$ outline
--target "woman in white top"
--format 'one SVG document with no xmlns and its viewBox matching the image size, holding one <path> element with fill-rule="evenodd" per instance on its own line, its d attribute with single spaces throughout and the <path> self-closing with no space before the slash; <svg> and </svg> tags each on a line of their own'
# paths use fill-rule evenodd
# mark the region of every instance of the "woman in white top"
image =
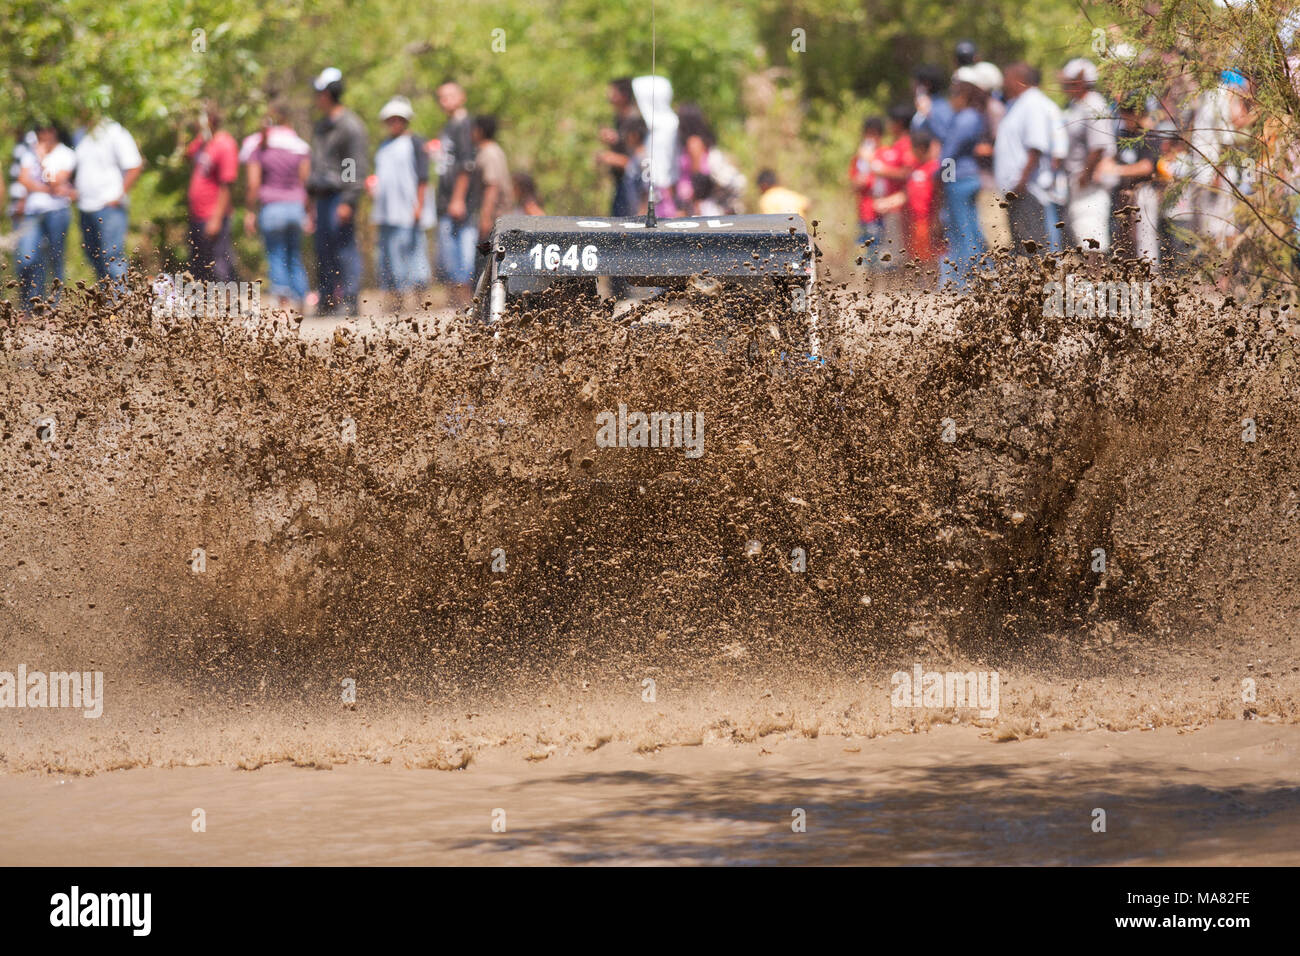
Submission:
<svg viewBox="0 0 1300 956">
<path fill-rule="evenodd" d="M 71 181 L 75 165 L 75 153 L 62 140 L 61 132 L 54 124 L 46 122 L 36 126 L 36 143 L 21 156 L 19 180 L 27 192 L 22 226 L 15 256 L 20 281 L 21 305 L 25 312 L 31 313 L 34 302 L 45 298 L 48 278 L 53 285 L 52 305 L 56 305 L 64 274 L 66 238 L 71 216 L 70 205 L 75 196 Z"/>
</svg>

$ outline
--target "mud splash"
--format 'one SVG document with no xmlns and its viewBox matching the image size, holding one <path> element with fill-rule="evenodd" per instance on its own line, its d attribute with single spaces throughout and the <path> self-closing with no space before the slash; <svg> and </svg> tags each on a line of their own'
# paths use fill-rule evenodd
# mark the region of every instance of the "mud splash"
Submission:
<svg viewBox="0 0 1300 956">
<path fill-rule="evenodd" d="M 1048 258 L 1039 268 L 1004 263 L 967 296 L 832 291 L 824 316 L 827 357 L 816 363 L 774 303 L 691 292 L 660 322 L 601 303 L 543 303 L 494 330 L 424 314 L 308 335 L 285 317 L 250 324 L 153 320 L 144 295 L 114 307 L 92 292 L 74 293 L 45 329 L 4 318 L 0 396 L 0 663 L 104 669 L 125 729 L 102 747 L 55 714 L 4 725 L 8 769 L 93 769 L 149 763 L 366 758 L 400 745 L 411 713 L 436 714 L 415 765 L 459 767 L 483 740 L 539 748 L 536 702 L 560 689 L 599 687 L 641 703 L 646 679 L 691 687 L 701 705 L 658 735 L 610 716 L 580 743 L 649 733 L 648 746 L 693 740 L 726 718 L 708 705 L 712 687 L 774 686 L 809 699 L 800 722 L 761 705 L 752 725 L 816 736 L 845 702 L 826 689 L 851 674 L 880 692 L 845 732 L 882 732 L 916 723 L 888 710 L 888 674 L 918 656 L 1103 680 L 1251 633 L 1289 638 L 1300 606 L 1294 533 L 1300 502 L 1295 346 L 1300 328 L 1285 302 L 1242 304 L 1184 284 L 1155 284 L 1150 327 L 1118 317 L 1044 315 L 1044 284 L 1097 266 Z M 597 447 L 597 416 L 619 408 L 696 414 L 705 449 Z M 353 680 L 369 716 L 403 714 L 377 745 L 340 710 L 340 684 Z M 1271 664 L 1284 684 L 1255 710 L 1289 720 L 1296 714 L 1293 646 Z M 1238 715 L 1239 707 L 1199 692 L 1167 709 L 1169 723 Z M 1012 737 L 1038 733 L 1033 696 L 1003 721 Z M 200 743 L 178 730 L 187 707 L 223 725 Z M 1221 653 L 1192 676 L 1245 672 L 1242 660 Z M 497 728 L 473 745 L 462 722 L 485 711 Z M 1107 278 L 1145 280 L 1135 267 L 1109 263 Z M 1113 707 L 1094 721 L 1149 720 Z M 1056 723 L 1076 725 L 1088 703 Z"/>
</svg>

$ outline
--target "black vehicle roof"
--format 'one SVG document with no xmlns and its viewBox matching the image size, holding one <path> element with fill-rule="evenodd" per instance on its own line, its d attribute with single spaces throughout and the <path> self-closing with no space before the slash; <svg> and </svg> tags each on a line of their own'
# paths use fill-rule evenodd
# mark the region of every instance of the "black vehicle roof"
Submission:
<svg viewBox="0 0 1300 956">
<path fill-rule="evenodd" d="M 686 235 L 713 234 L 744 234 L 769 236 L 807 233 L 807 224 L 802 217 L 795 215 L 769 215 L 754 214 L 668 219 L 659 219 L 653 230 Z M 603 216 L 543 216 L 509 215 L 500 218 L 495 226 L 498 234 L 509 231 L 548 233 L 573 233 L 583 235 L 640 232 L 646 231 L 644 216 L 615 217 Z"/>
</svg>

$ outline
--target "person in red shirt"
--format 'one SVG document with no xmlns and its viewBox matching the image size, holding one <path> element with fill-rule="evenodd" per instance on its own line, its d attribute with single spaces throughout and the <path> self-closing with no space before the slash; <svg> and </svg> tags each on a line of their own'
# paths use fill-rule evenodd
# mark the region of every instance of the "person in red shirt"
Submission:
<svg viewBox="0 0 1300 956">
<path fill-rule="evenodd" d="M 233 136 L 221 129 L 220 111 L 210 102 L 205 104 L 194 127 L 195 134 L 185 152 L 193 167 L 187 194 L 189 218 L 188 243 L 191 254 L 187 269 L 198 281 L 236 282 L 234 255 L 230 237 L 231 187 L 238 175 L 238 146 Z"/>
<path fill-rule="evenodd" d="M 863 261 L 870 267 L 876 267 L 882 241 L 881 221 L 875 208 L 876 176 L 872 169 L 872 164 L 880 145 L 883 134 L 883 120 L 878 117 L 871 117 L 865 121 L 860 145 L 849 167 L 849 177 L 858 197 L 859 242 L 863 249 Z"/>
<path fill-rule="evenodd" d="M 916 157 L 925 159 L 911 173 L 905 186 L 909 215 L 909 253 L 915 261 L 928 266 L 938 262 L 940 252 L 935 225 L 938 211 L 935 200 L 936 180 L 940 167 L 940 158 L 931 155 L 931 145 L 933 138 L 927 130 L 922 129 L 912 133 L 912 147 Z"/>
<path fill-rule="evenodd" d="M 889 109 L 887 131 L 890 142 L 876 151 L 872 164 L 872 170 L 876 177 L 876 211 L 882 222 L 882 240 L 892 253 L 890 262 L 885 263 L 885 268 L 897 267 L 900 263 L 908 232 L 907 225 L 908 214 L 906 204 L 896 199 L 893 203 L 880 201 L 903 193 L 910 176 L 917 164 L 909 132 L 914 110 L 910 104 L 897 104 Z"/>
<path fill-rule="evenodd" d="M 923 265 L 933 265 L 938 259 L 940 250 L 936 225 L 937 213 L 935 178 L 940 168 L 940 160 L 937 155 L 931 156 L 932 135 L 923 127 L 911 132 L 911 145 L 916 157 L 925 157 L 924 161 L 912 169 L 902 190 L 876 201 L 876 211 L 883 216 L 899 211 L 906 211 L 907 235 L 907 251 L 914 261 Z"/>
</svg>

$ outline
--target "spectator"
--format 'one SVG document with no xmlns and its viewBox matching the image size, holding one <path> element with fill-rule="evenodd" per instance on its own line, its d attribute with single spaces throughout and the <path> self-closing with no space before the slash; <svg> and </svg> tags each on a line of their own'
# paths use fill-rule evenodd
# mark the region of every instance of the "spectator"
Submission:
<svg viewBox="0 0 1300 956">
<path fill-rule="evenodd" d="M 1015 253 L 1028 254 L 1025 242 L 1033 242 L 1041 252 L 1048 249 L 1048 216 L 1055 216 L 1050 189 L 1053 181 L 1052 158 L 1060 124 L 1060 110 L 1038 88 L 1039 74 L 1026 63 L 1015 63 L 1004 70 L 1004 85 L 1008 106 L 994 144 L 993 167 L 996 186 L 1007 197 L 1009 225 Z"/>
<path fill-rule="evenodd" d="M 965 38 L 957 43 L 954 50 L 954 57 L 957 68 L 974 65 L 978 57 L 977 48 L 974 42 Z"/>
<path fill-rule="evenodd" d="M 422 225 L 429 174 L 429 162 L 423 141 L 410 132 L 413 110 L 409 101 L 403 96 L 393 96 L 381 110 L 379 116 L 389 135 L 379 146 L 375 154 L 372 222 L 378 226 L 377 271 L 380 286 L 393 300 L 393 309 L 400 313 L 407 295 L 418 290 L 424 284 L 427 256 Z"/>
<path fill-rule="evenodd" d="M 15 230 L 20 227 L 25 205 L 26 191 L 20 180 L 22 164 L 25 154 L 36 145 L 36 131 L 19 129 L 17 133 L 16 141 L 11 154 L 11 160 L 9 168 L 8 203 L 7 211 Z"/>
<path fill-rule="evenodd" d="M 1006 106 L 1002 98 L 1004 83 L 1002 71 L 992 62 L 983 61 L 973 65 L 975 82 L 986 95 L 986 120 L 988 124 L 989 142 L 995 140 L 1000 123 L 1006 112 Z"/>
<path fill-rule="evenodd" d="M 512 175 L 516 204 L 512 212 L 519 214 L 535 216 L 545 215 L 545 211 L 538 197 L 537 188 L 533 178 L 528 172 L 518 171 Z"/>
<path fill-rule="evenodd" d="M 947 76 L 940 68 L 930 65 L 923 65 L 917 69 L 914 75 L 915 83 L 915 113 L 912 120 L 913 131 L 923 127 L 931 134 L 938 150 L 946 137 L 955 112 L 948 101 L 942 94 L 947 87 Z"/>
<path fill-rule="evenodd" d="M 962 67 L 954 75 L 951 97 L 954 116 L 942 145 L 941 167 L 945 172 L 945 201 L 948 212 L 948 254 L 940 268 L 940 288 L 966 289 L 969 276 L 987 250 L 980 228 L 976 200 L 981 181 L 975 151 L 978 144 L 986 138 L 985 95 L 975 82 L 977 75 L 971 67 Z"/>
<path fill-rule="evenodd" d="M 673 192 L 678 170 L 677 145 L 678 118 L 672 107 L 673 90 L 670 82 L 663 76 L 639 76 L 632 80 L 635 99 L 648 130 L 645 147 L 650 166 L 650 175 L 659 216 L 670 217 L 678 215 Z"/>
<path fill-rule="evenodd" d="M 1145 110 L 1142 96 L 1134 93 L 1119 105 L 1119 123 L 1115 157 L 1102 160 L 1100 171 L 1116 180 L 1111 202 L 1113 215 L 1112 246 L 1117 254 L 1127 258 L 1143 258 L 1155 265 L 1159 260 L 1158 234 L 1159 216 L 1159 196 L 1154 184 L 1160 151 L 1159 138 L 1144 126 Z"/>
<path fill-rule="evenodd" d="M 1219 84 L 1198 97 L 1187 134 L 1192 156 L 1197 159 L 1193 183 L 1189 188 L 1198 233 L 1205 236 L 1220 250 L 1230 249 L 1240 237 L 1234 217 L 1238 190 L 1247 186 L 1243 175 L 1246 171 L 1233 154 L 1242 147 L 1241 130 L 1253 121 L 1251 82 L 1245 75 L 1231 69 L 1221 71 Z"/>
<path fill-rule="evenodd" d="M 678 110 L 678 144 L 679 154 L 675 202 L 681 210 L 692 215 L 718 215 L 735 213 L 740 207 L 745 178 L 730 160 L 717 146 L 714 133 L 699 107 L 694 104 L 683 104 Z M 694 183 L 709 181 L 709 194 L 704 205 L 717 212 L 703 213 L 695 211 L 699 197 L 694 195 Z"/>
<path fill-rule="evenodd" d="M 101 117 L 83 130 L 75 145 L 76 168 L 73 180 L 80 217 L 80 226 L 85 253 L 99 280 L 108 279 L 116 292 L 123 291 L 127 266 L 125 246 L 128 220 L 128 194 L 140 176 L 143 160 L 132 136 L 117 123 Z"/>
<path fill-rule="evenodd" d="M 625 126 L 624 133 L 625 142 L 629 151 L 624 170 L 624 181 L 622 186 L 628 205 L 629 215 L 640 215 L 646 212 L 649 195 L 650 171 L 646 143 L 649 136 L 645 122 L 639 118 Z"/>
<path fill-rule="evenodd" d="M 1160 140 L 1160 155 L 1156 165 L 1158 183 L 1162 191 L 1162 214 L 1159 231 L 1159 258 L 1162 272 L 1176 271 L 1185 265 L 1192 251 L 1189 237 L 1196 230 L 1198 214 L 1196 191 L 1199 186 L 1195 181 L 1201 170 L 1202 161 L 1192 153 L 1187 141 L 1172 121 L 1164 121 L 1156 130 Z"/>
<path fill-rule="evenodd" d="M 808 198 L 788 188 L 778 185 L 776 174 L 771 169 L 764 169 L 759 174 L 757 184 L 760 191 L 759 210 L 760 214 L 779 215 L 797 215 L 806 219 L 810 205 Z"/>
<path fill-rule="evenodd" d="M 307 217 L 307 182 L 311 164 L 311 148 L 287 122 L 287 104 L 278 99 L 271 104 L 261 130 L 244 140 L 240 156 L 247 169 L 247 209 L 244 222 L 245 233 L 252 235 L 260 233 L 267 256 L 271 295 L 277 298 L 280 306 L 302 310 L 312 303 L 301 255 L 301 244 Z"/>
<path fill-rule="evenodd" d="M 911 137 L 912 147 L 919 163 L 909 177 L 906 187 L 910 229 L 909 242 L 909 254 L 913 261 L 926 266 L 932 265 L 939 256 L 939 243 L 935 240 L 938 208 L 935 199 L 936 179 L 940 166 L 940 159 L 936 157 L 930 158 L 932 137 L 926 129 L 913 131 Z"/>
<path fill-rule="evenodd" d="M 23 151 L 20 161 L 19 181 L 24 190 L 25 207 L 15 255 L 20 284 L 21 307 L 30 315 L 33 300 L 45 298 L 47 277 L 53 286 L 52 304 L 56 304 L 64 275 L 66 237 L 71 218 L 70 203 L 73 193 L 71 181 L 75 163 L 74 153 L 63 141 L 62 131 L 52 123 L 42 122 L 35 126 L 36 139 L 31 148 Z"/>
<path fill-rule="evenodd" d="M 614 125 L 600 130 L 600 137 L 607 149 L 597 154 L 597 163 L 608 168 L 614 183 L 611 215 L 615 217 L 634 215 L 634 197 L 624 194 L 625 180 L 624 174 L 630 152 L 626 139 L 627 129 L 642 117 L 635 102 L 631 78 L 620 78 L 610 82 L 607 88 L 607 99 L 614 111 Z"/>
<path fill-rule="evenodd" d="M 1073 245 L 1106 251 L 1110 244 L 1111 191 L 1109 185 L 1099 180 L 1098 169 L 1103 158 L 1113 158 L 1115 154 L 1114 122 L 1108 104 L 1093 88 L 1097 78 L 1097 67 L 1091 62 L 1081 58 L 1068 62 L 1061 74 L 1063 87 L 1070 101 L 1064 117 L 1069 142 L 1064 167 L 1070 185 L 1066 219 Z"/>
<path fill-rule="evenodd" d="M 471 118 L 466 106 L 466 96 L 462 86 L 449 80 L 438 87 L 438 102 L 448 118 L 440 134 L 439 160 L 437 170 L 439 177 L 436 193 L 439 232 L 438 251 L 439 271 L 450 286 L 452 302 L 457 305 L 468 304 L 472 294 L 478 237 L 478 217 L 482 196 L 482 179 L 477 173 Z"/>
<path fill-rule="evenodd" d="M 977 204 L 982 232 L 991 249 L 1005 249 L 1011 246 L 1011 238 L 1002 196 L 998 192 L 993 173 L 993 145 L 1002 119 L 1007 111 L 1001 96 L 1004 82 L 1001 70 L 995 64 L 985 61 L 972 65 L 977 84 L 986 95 L 985 117 L 987 125 L 986 139 L 976 146 L 976 158 L 980 173 L 981 184 Z"/>
<path fill-rule="evenodd" d="M 497 217 L 513 207 L 515 202 L 512 177 L 509 172 L 506 155 L 496 140 L 498 122 L 494 115 L 479 115 L 474 118 L 472 131 L 477 160 L 477 169 L 482 181 L 482 195 L 478 229 L 479 235 L 486 237 L 492 230 Z"/>
<path fill-rule="evenodd" d="M 880 230 L 883 242 L 893 252 L 886 268 L 896 268 L 901 262 L 907 234 L 906 222 L 907 212 L 905 199 L 906 183 L 917 164 L 909 133 L 913 110 L 910 104 L 902 103 L 889 108 L 887 124 L 887 132 L 890 142 L 876 150 L 871 166 L 875 179 L 873 191 L 878 200 L 876 212 L 882 225 Z M 882 210 L 879 201 L 898 196 Z"/>
<path fill-rule="evenodd" d="M 367 174 L 368 138 L 364 125 L 354 113 L 342 105 L 344 82 L 340 70 L 330 66 L 314 80 L 317 110 L 322 114 L 313 131 L 311 162 L 307 190 L 314 203 L 314 215 L 310 216 L 308 226 L 315 229 L 315 245 L 321 314 L 334 315 L 345 309 L 348 314 L 358 314 L 361 273 L 361 260 L 356 238 L 356 218 Z"/>
<path fill-rule="evenodd" d="M 859 244 L 863 250 L 863 260 L 868 267 L 876 267 L 884 239 L 883 223 L 876 209 L 876 176 L 873 167 L 884 133 L 884 123 L 881 117 L 870 117 L 864 121 L 861 140 L 849 170 L 850 181 L 858 195 Z"/>
<path fill-rule="evenodd" d="M 192 167 L 187 196 L 189 222 L 187 239 L 190 251 L 189 270 L 197 280 L 231 282 L 236 280 L 234 256 L 230 232 L 230 215 L 232 208 L 231 186 L 238 179 L 238 146 L 233 137 L 221 127 L 221 115 L 215 104 L 209 101 L 204 104 L 193 127 L 194 135 L 185 152 Z"/>
</svg>

